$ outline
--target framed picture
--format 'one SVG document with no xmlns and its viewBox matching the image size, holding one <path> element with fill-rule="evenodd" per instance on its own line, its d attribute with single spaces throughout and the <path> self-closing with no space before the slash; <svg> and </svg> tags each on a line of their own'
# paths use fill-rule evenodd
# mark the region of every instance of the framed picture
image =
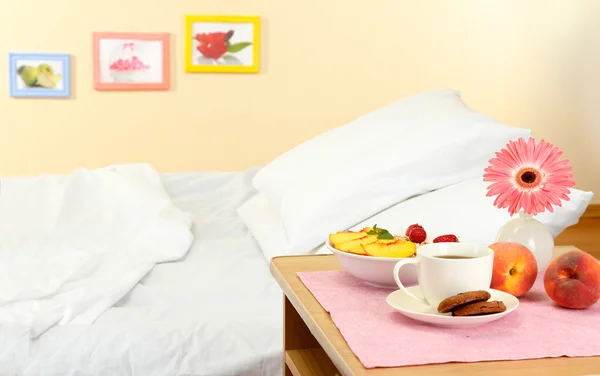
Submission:
<svg viewBox="0 0 600 376">
<path fill-rule="evenodd" d="M 71 96 L 70 81 L 70 55 L 66 54 L 32 53 L 9 53 L 9 67 L 10 95 L 13 97 L 54 97 L 67 98 Z"/>
<path fill-rule="evenodd" d="M 170 38 L 168 33 L 153 34 L 145 33 L 110 33 L 98 32 L 93 34 L 94 84 L 95 90 L 168 90 L 170 86 Z"/>
<path fill-rule="evenodd" d="M 185 22 L 185 67 L 187 72 L 253 73 L 259 72 L 260 36 L 260 18 L 252 16 L 215 16 L 187 15 Z"/>
</svg>

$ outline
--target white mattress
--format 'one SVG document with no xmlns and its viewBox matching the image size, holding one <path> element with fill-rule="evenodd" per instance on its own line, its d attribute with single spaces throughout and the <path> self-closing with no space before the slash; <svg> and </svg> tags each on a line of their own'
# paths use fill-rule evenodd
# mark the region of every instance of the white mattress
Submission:
<svg viewBox="0 0 600 376">
<path fill-rule="evenodd" d="M 0 375 L 80 376 L 95 375 L 110 376 L 133 375 L 151 376 L 234 375 L 280 375 L 282 371 L 282 292 L 270 275 L 268 266 L 258 247 L 234 210 L 253 193 L 250 182 L 256 170 L 252 169 L 244 172 L 224 173 L 187 173 L 165 174 L 161 177 L 166 189 L 178 207 L 193 214 L 195 241 L 193 247 L 183 261 L 157 265 L 123 300 L 108 310 L 91 326 L 64 325 L 52 328 L 37 339 L 31 341 L 23 330 L 4 326 L 0 330 Z"/>
</svg>

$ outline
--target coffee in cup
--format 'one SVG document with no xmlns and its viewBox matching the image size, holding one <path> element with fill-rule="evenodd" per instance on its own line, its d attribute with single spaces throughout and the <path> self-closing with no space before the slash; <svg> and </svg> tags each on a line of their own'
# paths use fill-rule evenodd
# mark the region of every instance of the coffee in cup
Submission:
<svg viewBox="0 0 600 376">
<path fill-rule="evenodd" d="M 418 248 L 416 257 L 398 261 L 394 268 L 394 278 L 399 288 L 412 298 L 424 304 L 436 309 L 440 302 L 446 298 L 463 292 L 479 290 L 489 290 L 492 276 L 494 252 L 488 247 L 481 244 L 455 243 L 436 243 L 424 245 Z M 418 271 L 418 283 L 425 299 L 417 297 L 405 288 L 398 277 L 398 271 L 407 264 L 414 264 Z"/>
</svg>

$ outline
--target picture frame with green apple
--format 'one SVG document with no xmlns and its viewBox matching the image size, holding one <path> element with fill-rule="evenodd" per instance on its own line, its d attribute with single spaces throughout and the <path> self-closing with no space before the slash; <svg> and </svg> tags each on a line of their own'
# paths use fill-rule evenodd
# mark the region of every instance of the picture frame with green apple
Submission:
<svg viewBox="0 0 600 376">
<path fill-rule="evenodd" d="M 70 54 L 46 53 L 9 53 L 9 78 L 10 93 L 11 97 L 36 97 L 59 98 L 69 98 L 71 94 Z"/>
</svg>

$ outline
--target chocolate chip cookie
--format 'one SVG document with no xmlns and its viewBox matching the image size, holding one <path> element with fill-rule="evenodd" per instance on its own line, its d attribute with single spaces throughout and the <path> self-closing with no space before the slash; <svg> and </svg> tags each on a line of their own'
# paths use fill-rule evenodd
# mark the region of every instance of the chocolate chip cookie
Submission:
<svg viewBox="0 0 600 376">
<path fill-rule="evenodd" d="M 468 316 L 485 315 L 503 312 L 507 309 L 503 302 L 499 301 L 481 301 L 463 305 L 458 307 L 452 311 L 452 316 Z"/>
<path fill-rule="evenodd" d="M 482 290 L 478 291 L 472 291 L 460 293 L 456 295 L 447 298 L 442 301 L 438 306 L 438 312 L 443 313 L 448 313 L 463 305 L 476 302 L 484 302 L 491 298 L 491 296 L 489 292 Z"/>
</svg>

